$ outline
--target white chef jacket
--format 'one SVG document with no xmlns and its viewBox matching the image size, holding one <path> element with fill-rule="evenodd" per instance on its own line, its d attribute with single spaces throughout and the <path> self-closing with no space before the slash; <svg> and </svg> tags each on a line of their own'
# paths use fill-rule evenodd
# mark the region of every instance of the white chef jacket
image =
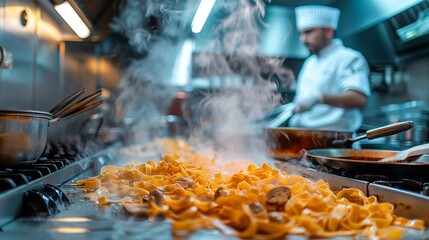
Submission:
<svg viewBox="0 0 429 240">
<path fill-rule="evenodd" d="M 323 94 L 338 94 L 350 90 L 355 90 L 369 97 L 370 96 L 369 75 L 369 67 L 364 57 L 358 52 L 352 49 L 344 47 L 342 41 L 338 39 L 334 39 L 332 43 L 322 49 L 317 56 L 314 54 L 306 59 L 299 74 L 298 79 L 295 101 L 311 96 L 315 90 L 319 91 Z M 362 115 L 359 108 L 351 108 L 345 109 L 323 104 L 316 104 L 310 111 L 294 114 L 290 120 L 289 126 L 294 127 L 312 128 L 341 131 L 356 131 L 362 123 Z"/>
</svg>

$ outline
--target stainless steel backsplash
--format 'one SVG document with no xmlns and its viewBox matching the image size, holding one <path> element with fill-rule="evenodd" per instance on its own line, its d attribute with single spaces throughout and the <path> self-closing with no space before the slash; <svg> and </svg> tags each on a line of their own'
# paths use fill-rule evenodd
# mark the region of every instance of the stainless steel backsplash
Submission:
<svg viewBox="0 0 429 240">
<path fill-rule="evenodd" d="M 67 96 L 81 88 L 86 87 L 88 92 L 96 91 L 97 83 L 97 70 L 96 43 L 65 41 L 67 35 L 71 30 L 66 26 L 41 5 L 41 1 L 31 0 L 1 0 L 0 5 L 0 46 L 5 48 L 13 54 L 13 69 L 0 69 L 0 109 L 26 109 L 48 111 L 57 103 Z M 67 135 L 76 133 L 82 122 L 88 114 L 50 124 L 49 131 L 50 138 L 61 138 Z M 21 14 L 24 10 L 27 15 L 26 25 L 22 24 Z"/>
</svg>

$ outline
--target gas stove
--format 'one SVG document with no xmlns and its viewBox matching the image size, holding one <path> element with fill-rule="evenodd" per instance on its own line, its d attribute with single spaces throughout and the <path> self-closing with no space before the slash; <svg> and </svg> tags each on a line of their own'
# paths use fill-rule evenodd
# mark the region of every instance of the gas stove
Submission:
<svg viewBox="0 0 429 240">
<path fill-rule="evenodd" d="M 88 142 L 79 137 L 69 138 L 69 139 L 52 142 L 48 142 L 42 155 L 35 163 L 0 168 L 0 210 L 0 227 L 19 217 L 26 216 L 49 216 L 58 213 L 70 204 L 68 197 L 62 191 L 59 187 L 74 177 L 85 172 L 90 171 L 93 175 L 98 174 L 102 166 L 109 162 L 111 158 L 107 152 L 106 146 L 93 141 Z"/>
</svg>

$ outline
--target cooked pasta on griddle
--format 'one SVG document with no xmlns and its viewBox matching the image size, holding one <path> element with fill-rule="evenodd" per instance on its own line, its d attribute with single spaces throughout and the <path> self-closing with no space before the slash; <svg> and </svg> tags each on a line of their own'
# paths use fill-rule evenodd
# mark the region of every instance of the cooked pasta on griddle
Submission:
<svg viewBox="0 0 429 240">
<path fill-rule="evenodd" d="M 332 191 L 327 183 L 321 180 L 312 181 L 301 176 L 282 172 L 265 163 L 259 167 L 250 163 L 246 168 L 227 175 L 221 172 L 213 173 L 213 169 L 221 170 L 214 159 L 205 158 L 190 151 L 177 153 L 167 153 L 156 163 L 152 161 L 142 163 L 134 162 L 124 167 L 104 166 L 100 175 L 86 180 L 78 180 L 77 185 L 83 185 L 89 193 L 85 197 L 102 205 L 120 202 L 127 212 L 137 218 L 150 219 L 165 219 L 172 222 L 174 234 L 185 234 L 201 229 L 214 229 L 243 238 L 256 239 L 275 239 L 287 234 L 304 235 L 312 237 L 327 237 L 344 236 L 361 234 L 368 237 L 378 237 L 384 239 L 400 238 L 405 227 L 420 229 L 424 229 L 424 222 L 420 220 L 411 220 L 399 217 L 394 214 L 394 206 L 389 203 L 380 203 L 375 196 L 367 196 L 358 189 L 346 188 L 338 192 Z"/>
</svg>

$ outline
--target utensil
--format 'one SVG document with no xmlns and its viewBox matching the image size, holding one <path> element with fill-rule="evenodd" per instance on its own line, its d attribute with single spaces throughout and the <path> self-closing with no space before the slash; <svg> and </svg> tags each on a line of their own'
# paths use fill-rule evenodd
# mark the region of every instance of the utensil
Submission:
<svg viewBox="0 0 429 240">
<path fill-rule="evenodd" d="M 406 121 L 404 122 L 396 123 L 381 127 L 369 130 L 363 135 L 355 138 L 350 138 L 339 140 L 334 140 L 332 144 L 336 146 L 343 145 L 351 146 L 354 142 L 362 140 L 367 138 L 369 140 L 392 135 L 411 129 L 414 125 L 412 121 Z"/>
<path fill-rule="evenodd" d="M 83 88 L 78 91 L 74 93 L 62 101 L 52 108 L 49 112 L 54 115 L 59 113 L 60 112 L 72 102 L 78 97 L 86 91 L 86 90 L 87 89 Z"/>
<path fill-rule="evenodd" d="M 393 156 L 384 158 L 378 161 L 381 162 L 385 163 L 392 162 L 400 162 L 405 161 L 409 158 L 413 156 L 417 156 L 429 153 L 429 143 L 424 144 L 420 145 L 404 150 L 399 152 Z"/>
<path fill-rule="evenodd" d="M 0 165 L 6 166 L 33 163 L 42 153 L 46 144 L 48 127 L 50 122 L 54 122 L 64 118 L 73 116 L 85 112 L 98 106 L 103 102 L 103 98 L 95 101 L 95 97 L 86 97 L 84 105 L 79 101 L 67 107 L 72 101 L 82 94 L 81 90 L 68 97 L 52 108 L 56 112 L 55 119 L 53 114 L 49 112 L 26 110 L 0 110 Z M 89 96 L 100 96 L 96 93 Z M 80 104 L 77 109 L 76 104 Z"/>
<path fill-rule="evenodd" d="M 399 152 L 397 151 L 384 150 L 364 149 L 360 150 L 354 149 L 325 148 L 327 149 L 315 149 L 303 151 L 302 158 L 314 163 L 331 168 L 341 170 L 346 170 L 355 173 L 367 174 L 386 175 L 398 177 L 414 176 L 427 176 L 427 172 L 429 171 L 429 155 L 421 155 L 417 161 L 409 162 L 380 162 L 381 159 L 393 156 Z"/>
<path fill-rule="evenodd" d="M 73 114 L 79 110 L 79 109 L 83 108 L 92 101 L 98 97 L 101 96 L 102 92 L 101 88 L 100 90 L 97 91 L 89 95 L 75 103 L 70 106 L 66 108 L 64 108 L 60 111 L 56 113 L 52 113 L 53 115 L 53 119 L 51 120 L 55 122 L 57 121 L 61 118 L 65 118 L 65 117 Z"/>
<path fill-rule="evenodd" d="M 291 103 L 289 103 L 281 106 L 270 111 L 270 113 L 266 114 L 268 116 L 278 114 L 275 118 L 268 121 L 264 124 L 266 128 L 276 128 L 286 121 L 293 115 L 293 111 L 295 104 Z"/>
</svg>

